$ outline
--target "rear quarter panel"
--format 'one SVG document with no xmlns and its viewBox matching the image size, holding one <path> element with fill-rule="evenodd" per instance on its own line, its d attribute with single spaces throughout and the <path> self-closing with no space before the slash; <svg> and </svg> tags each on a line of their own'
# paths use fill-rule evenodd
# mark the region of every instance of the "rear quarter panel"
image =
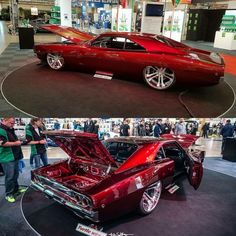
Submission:
<svg viewBox="0 0 236 236">
<path fill-rule="evenodd" d="M 94 200 L 95 209 L 99 211 L 100 220 L 103 221 L 116 217 L 134 210 L 138 207 L 140 201 L 143 193 L 145 191 L 146 187 L 158 180 L 165 182 L 166 179 L 170 178 L 172 179 L 174 172 L 174 163 L 171 159 L 167 159 L 158 162 L 158 161 L 143 165 L 138 166 L 120 173 L 112 175 L 110 178 L 105 181 L 100 185 L 90 191 L 89 194 Z"/>
</svg>

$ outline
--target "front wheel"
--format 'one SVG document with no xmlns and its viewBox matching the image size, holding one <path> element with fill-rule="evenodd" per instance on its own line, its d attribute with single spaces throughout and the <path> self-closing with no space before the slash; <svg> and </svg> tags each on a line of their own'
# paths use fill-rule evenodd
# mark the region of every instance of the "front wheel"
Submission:
<svg viewBox="0 0 236 236">
<path fill-rule="evenodd" d="M 139 212 L 143 215 L 147 215 L 151 213 L 156 207 L 159 201 L 161 195 L 162 187 L 161 181 L 157 181 L 149 186 L 147 188 L 144 192 L 142 196 L 141 200 L 139 204 Z"/>
<path fill-rule="evenodd" d="M 60 54 L 54 53 L 48 53 L 47 56 L 47 62 L 50 67 L 51 68 L 55 70 L 59 70 L 63 68 L 65 63 L 64 59 Z"/>
<path fill-rule="evenodd" d="M 173 71 L 168 68 L 163 67 L 147 66 L 144 69 L 143 73 L 144 75 L 144 79 L 147 84 L 153 88 L 157 90 L 164 90 L 169 88 L 174 85 L 175 81 L 175 75 Z"/>
</svg>

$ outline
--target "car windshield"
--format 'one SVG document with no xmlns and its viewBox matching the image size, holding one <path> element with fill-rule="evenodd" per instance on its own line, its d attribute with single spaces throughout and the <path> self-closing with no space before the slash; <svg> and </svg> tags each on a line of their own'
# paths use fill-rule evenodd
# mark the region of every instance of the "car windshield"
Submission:
<svg viewBox="0 0 236 236">
<path fill-rule="evenodd" d="M 124 142 L 108 141 L 106 140 L 102 142 L 103 144 L 106 148 L 113 159 L 117 162 L 122 163 L 125 161 L 137 150 L 138 146 L 137 144 L 130 143 Z"/>
</svg>

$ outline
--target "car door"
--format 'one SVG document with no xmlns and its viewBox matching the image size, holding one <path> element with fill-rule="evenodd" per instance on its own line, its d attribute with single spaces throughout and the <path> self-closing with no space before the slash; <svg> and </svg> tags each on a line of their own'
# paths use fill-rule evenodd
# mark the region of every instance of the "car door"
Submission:
<svg viewBox="0 0 236 236">
<path fill-rule="evenodd" d="M 186 174 L 187 174 L 190 185 L 191 185 L 196 189 L 199 187 L 202 179 L 203 172 L 202 161 L 203 161 L 202 154 L 200 155 L 192 155 L 191 152 L 186 152 L 182 146 L 178 143 L 174 141 L 169 142 L 163 145 L 166 157 L 171 159 L 174 160 L 175 164 L 175 172 L 180 172 L 186 170 Z"/>
<path fill-rule="evenodd" d="M 138 68 L 137 65 L 141 63 L 145 49 L 138 45 L 132 42 L 125 37 L 121 36 L 101 36 L 91 42 L 90 47 L 89 46 L 85 56 L 88 64 L 92 67 L 99 71 L 107 72 L 111 73 L 115 75 L 129 75 L 134 73 L 132 72 L 138 72 Z M 129 46 L 133 45 L 133 49 Z"/>
<path fill-rule="evenodd" d="M 193 155 L 191 152 L 187 153 L 187 155 L 189 159 L 188 163 L 187 161 L 188 167 L 187 172 L 189 181 L 192 186 L 193 186 L 195 190 L 200 186 L 203 174 L 203 168 L 202 163 L 204 159 L 204 152 L 202 151 L 198 153 L 200 154 L 198 155 Z"/>
</svg>

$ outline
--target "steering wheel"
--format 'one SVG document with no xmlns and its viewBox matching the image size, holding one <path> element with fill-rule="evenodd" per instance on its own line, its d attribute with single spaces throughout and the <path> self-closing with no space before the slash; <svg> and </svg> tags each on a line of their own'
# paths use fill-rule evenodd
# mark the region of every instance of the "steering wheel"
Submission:
<svg viewBox="0 0 236 236">
<path fill-rule="evenodd" d="M 105 47 L 106 48 L 107 47 L 107 43 L 105 41 L 101 41 L 100 43 L 100 47 L 104 48 Z"/>
</svg>

